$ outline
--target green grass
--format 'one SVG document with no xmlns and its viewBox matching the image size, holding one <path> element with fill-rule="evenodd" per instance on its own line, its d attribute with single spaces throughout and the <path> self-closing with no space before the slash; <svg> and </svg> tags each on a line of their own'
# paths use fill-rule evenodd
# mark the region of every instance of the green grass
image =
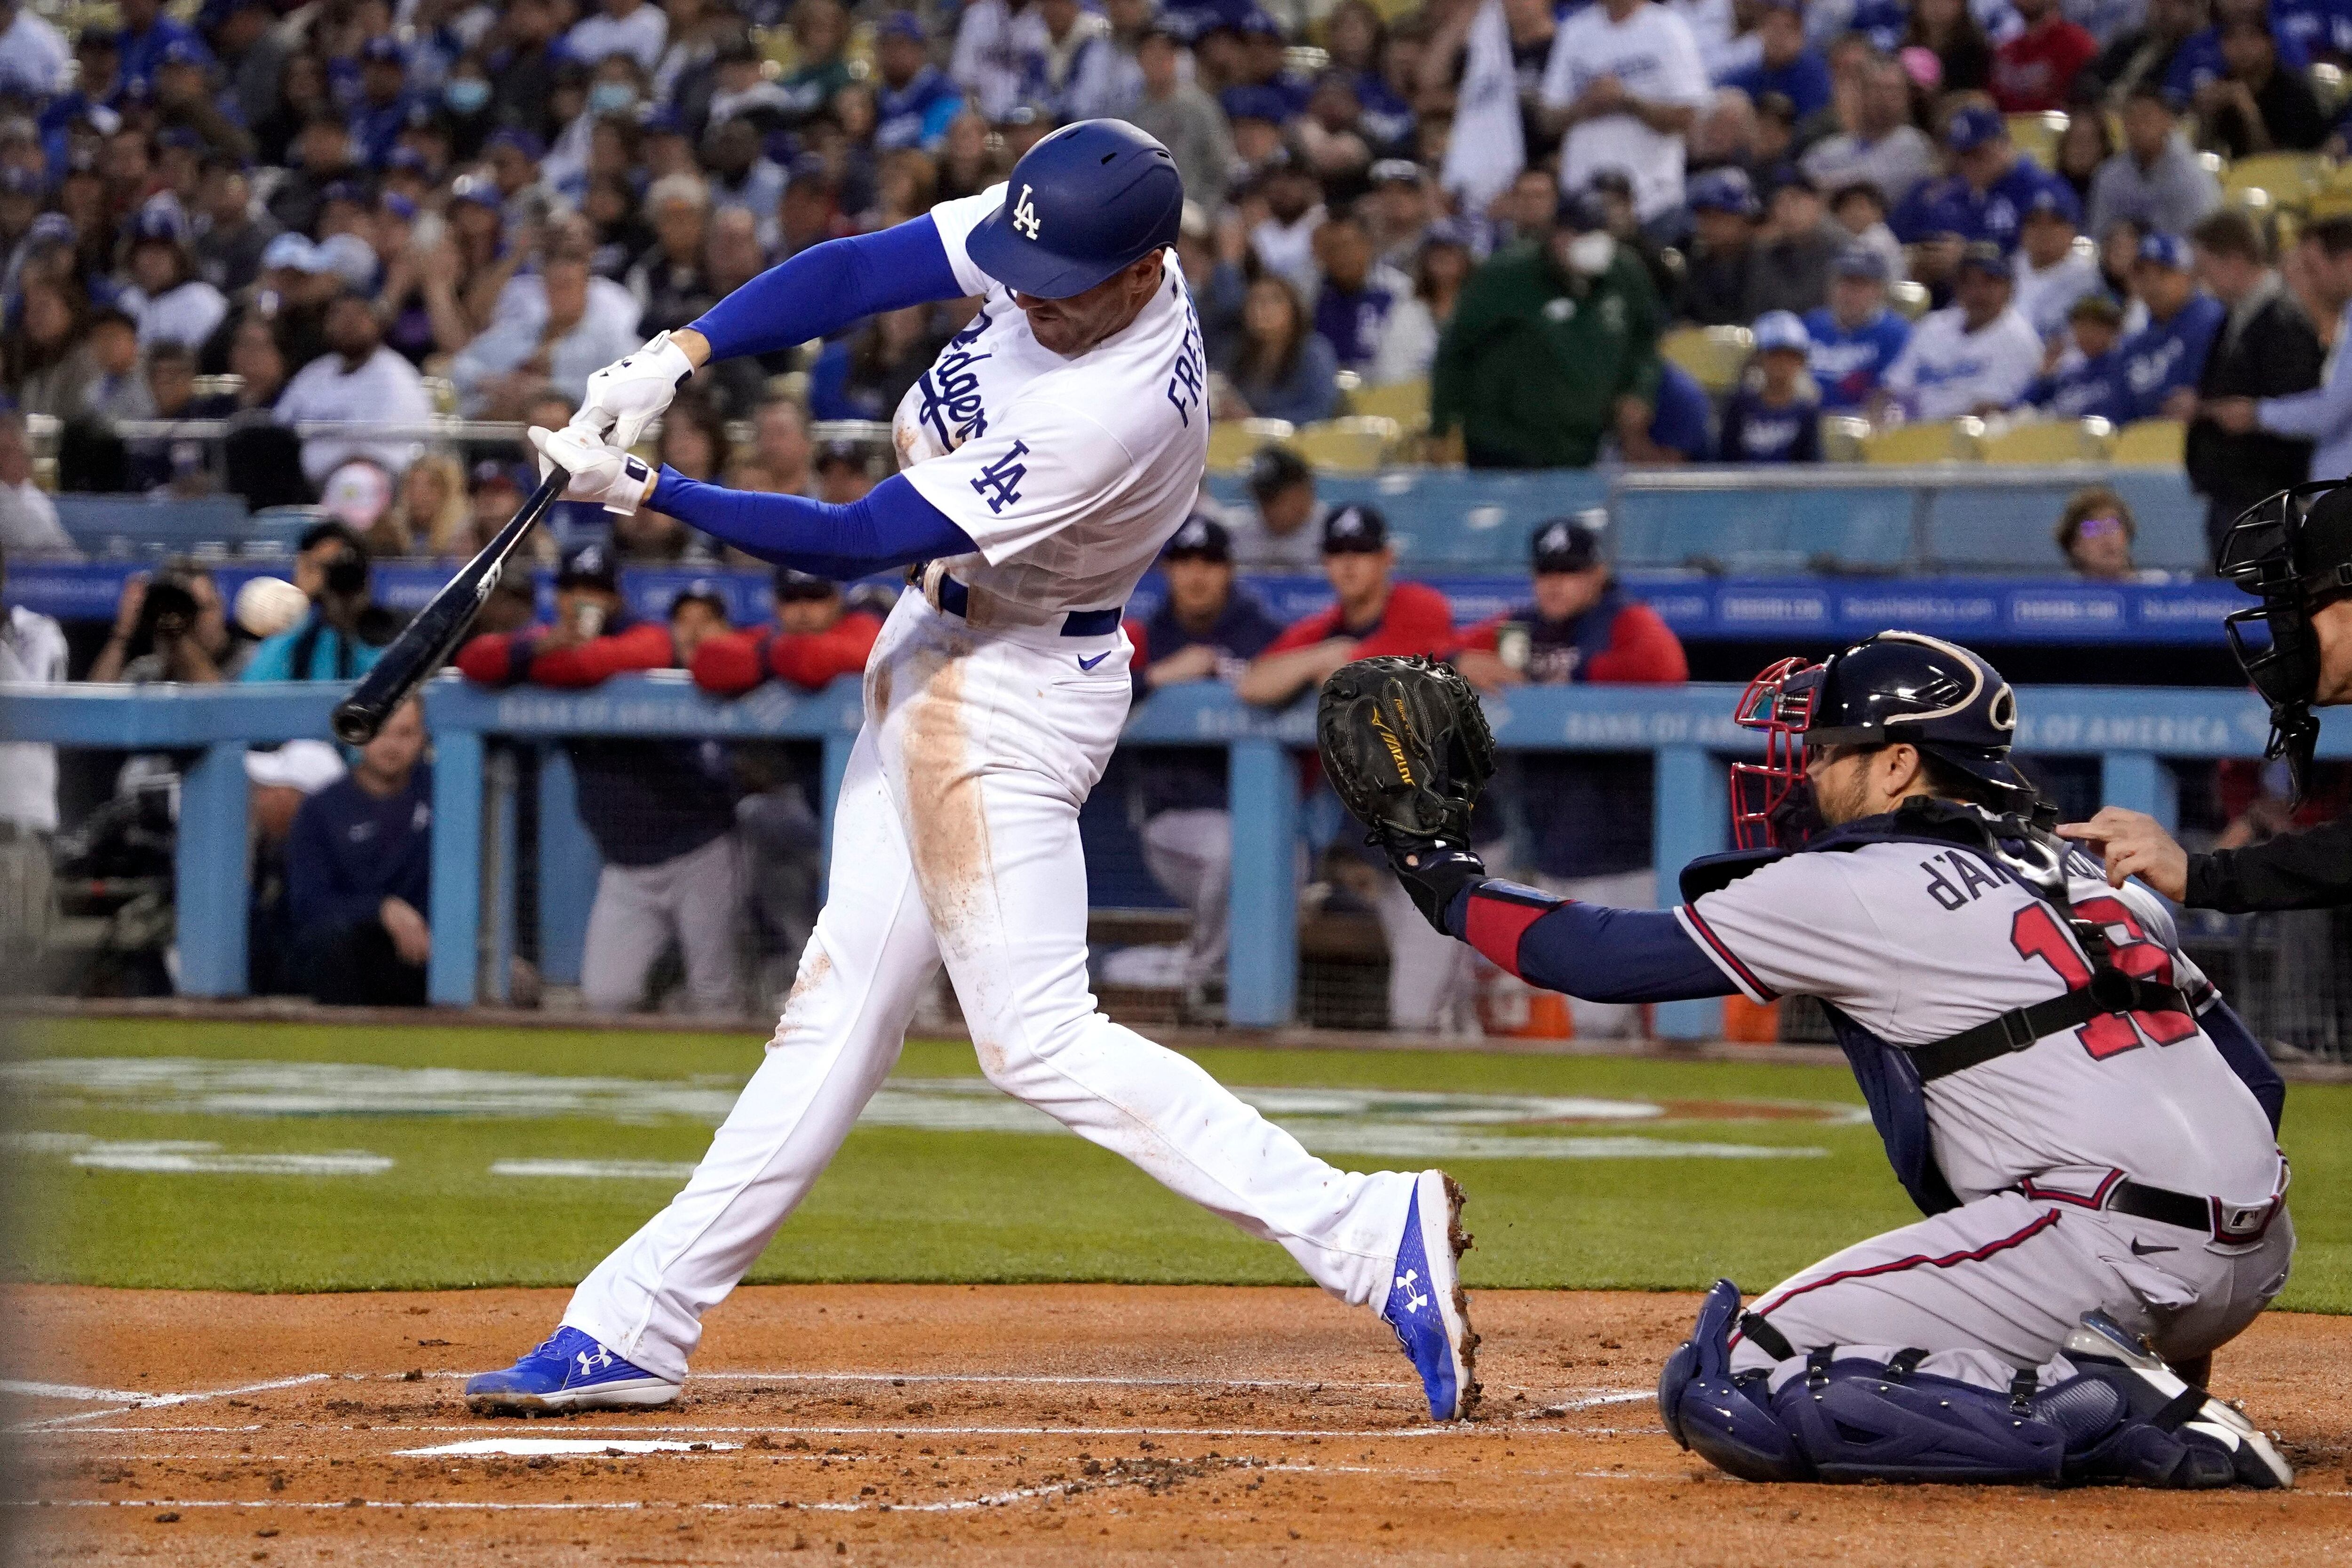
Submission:
<svg viewBox="0 0 2352 1568">
<path fill-rule="evenodd" d="M 709 1127 L 693 1120 L 530 1119 L 415 1114 L 224 1115 L 17 1094 L 11 1124 L 20 1132 L 124 1142 L 200 1141 L 236 1154 L 364 1150 L 394 1162 L 374 1176 L 231 1176 L 82 1168 L 58 1154 L 19 1150 L 5 1157 L 15 1214 L 14 1278 L 112 1285 L 278 1291 L 572 1283 L 664 1202 L 676 1184 L 658 1180 L 572 1181 L 492 1176 L 494 1159 L 695 1160 Z M 1711 1120 L 1713 1103 L 1748 1100 L 1858 1103 L 1843 1070 L 1771 1064 L 1678 1064 L 1627 1060 L 1218 1049 L 1197 1057 L 1232 1084 L 1587 1096 L 1704 1103 L 1662 1125 L 1525 1129 L 1822 1148 L 1822 1157 L 1780 1159 L 1445 1159 L 1470 1192 L 1477 1244 L 1465 1270 L 1474 1287 L 1695 1289 L 1723 1273 L 1755 1290 L 1840 1246 L 1913 1218 L 1869 1127 L 1807 1120 Z M 1121 1160 L 1067 1136 L 862 1126 L 750 1276 L 755 1281 L 1298 1282 L 1287 1258 L 1178 1199 Z M 733 1085 L 758 1065 L 758 1042 L 734 1036 L 65 1019 L 19 1028 L 16 1058 L 176 1058 L 475 1070 Z M 2295 1087 L 2285 1123 L 2302 1252 L 2284 1306 L 2352 1312 L 2352 1087 Z M 898 1071 L 923 1080 L 977 1075 L 969 1046 L 915 1041 Z"/>
</svg>

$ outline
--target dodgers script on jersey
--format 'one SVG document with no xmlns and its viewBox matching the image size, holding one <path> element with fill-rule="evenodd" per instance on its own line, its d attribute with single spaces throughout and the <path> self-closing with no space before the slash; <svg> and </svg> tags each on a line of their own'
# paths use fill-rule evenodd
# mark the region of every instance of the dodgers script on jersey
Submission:
<svg viewBox="0 0 2352 1568">
<path fill-rule="evenodd" d="M 974 196 L 940 204 L 931 213 L 958 281 L 984 300 L 979 313 L 903 397 L 893 420 L 896 447 L 908 482 L 980 545 L 980 554 L 950 561 L 950 570 L 971 592 L 971 624 L 977 628 L 1055 622 L 1066 612 L 1120 606 L 1193 506 L 1207 451 L 1206 368 L 1197 318 L 1179 267 L 1163 257 L 1164 286 L 1130 325 L 1075 361 L 1039 345 L 1009 290 L 974 267 L 965 244 L 973 227 L 1003 205 L 1007 189 L 1000 184 Z"/>
<path fill-rule="evenodd" d="M 1769 864 L 1677 911 L 1681 923 L 1746 996 L 1761 1002 L 1785 993 L 1817 996 L 1892 1046 L 1925 1045 L 2089 981 L 2090 963 L 2057 913 L 1996 861 L 1961 847 L 1893 841 L 1843 852 L 1797 853 Z M 1937 1164 L 1964 1201 L 2013 1186 L 2022 1178 L 2088 1193 L 2113 1171 L 2234 1202 L 2261 1205 L 2275 1191 L 2282 1172 L 2270 1125 L 2260 1104 L 2190 1018 L 2172 1013 L 2105 1016 L 2021 1051 L 1929 1082 L 1925 1088 Z M 2170 918 L 2158 900 L 2135 883 L 2111 890 L 2090 861 L 2070 854 L 2068 893 L 2077 916 L 2105 927 L 2116 967 L 2143 978 L 2174 983 L 2201 1008 L 2213 993 L 2205 977 L 2179 950 Z"/>
</svg>

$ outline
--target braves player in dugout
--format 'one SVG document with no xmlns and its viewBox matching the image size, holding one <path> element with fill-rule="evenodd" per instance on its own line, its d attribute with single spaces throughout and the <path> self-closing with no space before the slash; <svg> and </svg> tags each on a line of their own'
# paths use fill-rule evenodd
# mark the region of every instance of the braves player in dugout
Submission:
<svg viewBox="0 0 2352 1568">
<path fill-rule="evenodd" d="M 1433 1418 L 1455 1419 L 1475 1400 L 1472 1335 L 1456 1275 L 1459 1191 L 1441 1172 L 1353 1174 L 1328 1166 L 1193 1064 L 1101 1016 L 1087 988 L 1086 881 L 1077 815 L 1115 744 L 1132 699 L 1122 606 L 1194 502 L 1206 455 L 1205 369 L 1196 314 L 1173 253 L 1184 198 L 1176 167 L 1163 145 L 1123 123 L 1093 120 L 1059 130 L 1023 155 L 1006 183 L 884 231 L 813 246 L 594 376 L 573 423 L 530 438 L 572 477 L 567 494 L 625 514 L 647 504 L 771 561 L 842 580 L 904 565 L 920 589 L 899 599 L 867 667 L 864 716 L 833 822 L 835 881 L 765 1057 L 685 1188 L 579 1285 L 557 1333 L 510 1367 L 469 1380 L 468 1400 L 491 1412 L 665 1404 L 677 1394 L 707 1312 L 726 1297 L 816 1179 L 897 1060 L 919 996 L 944 962 L 989 1080 L 1243 1228 L 1283 1246 L 1319 1285 L 1390 1322 L 1421 1375 Z M 706 362 L 830 336 L 868 313 L 973 296 L 984 303 L 954 343 L 954 395 L 929 372 L 903 397 L 893 422 L 901 470 L 848 506 L 725 490 L 649 467 L 628 453 L 684 379 Z"/>
<path fill-rule="evenodd" d="M 2095 863 L 2049 832 L 2033 792 L 2009 760 L 2016 697 L 1991 665 L 1967 649 L 1917 633 L 1890 631 L 1812 666 L 1783 660 L 1750 684 L 1737 717 L 1766 738 L 1766 761 L 1734 768 L 1735 851 L 1684 869 L 1681 908 L 1654 913 L 1578 903 L 1493 879 L 1454 836 L 1389 839 L 1391 862 L 1432 922 L 1530 982 L 1595 1000 L 1653 1001 L 1730 995 L 1819 998 L 1856 1075 L 1896 1174 L 1926 1218 L 1844 1249 L 1774 1287 L 1744 1312 L 1736 1287 L 1718 1281 L 1660 1382 L 1660 1410 L 1671 1434 L 1726 1470 L 1749 1479 L 2029 1481 L 2110 1479 L 2179 1488 L 2290 1483 L 2288 1466 L 2244 1417 L 2199 1387 L 2210 1353 L 2242 1331 L 2285 1283 L 2294 1246 L 2275 1135 L 2284 1089 L 2256 1041 L 2179 946 L 2169 914 L 2144 887 L 2109 888 Z"/>
<path fill-rule="evenodd" d="M 2222 539 L 2216 571 L 2262 601 L 2231 615 L 2224 623 L 2242 669 L 2270 707 L 2272 728 L 2267 757 L 2285 758 L 2298 800 L 2304 793 L 2321 727 L 2311 708 L 2352 704 L 2352 482 L 2339 477 L 2282 492 L 2243 512 Z M 2352 819 L 2339 819 L 2238 849 L 2190 854 L 2149 814 L 2109 806 L 2085 822 L 2063 824 L 2059 832 L 2088 842 L 2102 854 L 2109 880 L 2117 885 L 2135 876 L 2179 904 L 2229 912 L 2321 908 L 2352 904 Z"/>
</svg>

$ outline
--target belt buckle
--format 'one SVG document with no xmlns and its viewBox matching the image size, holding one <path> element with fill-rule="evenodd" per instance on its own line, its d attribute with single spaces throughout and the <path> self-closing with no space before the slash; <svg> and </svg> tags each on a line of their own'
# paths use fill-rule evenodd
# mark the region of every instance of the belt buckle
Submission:
<svg viewBox="0 0 2352 1568">
<path fill-rule="evenodd" d="M 934 559 L 915 564 L 909 567 L 908 580 L 910 585 L 918 588 L 925 600 L 933 610 L 944 614 L 950 613 L 941 602 L 940 585 L 947 574 L 945 560 Z"/>
</svg>

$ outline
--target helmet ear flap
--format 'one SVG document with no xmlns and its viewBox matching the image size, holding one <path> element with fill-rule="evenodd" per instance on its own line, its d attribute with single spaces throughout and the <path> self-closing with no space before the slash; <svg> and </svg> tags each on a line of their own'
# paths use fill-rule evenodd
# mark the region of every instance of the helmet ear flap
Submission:
<svg viewBox="0 0 2352 1568">
<path fill-rule="evenodd" d="M 1989 720 L 1997 729 L 2013 733 L 2016 727 L 2016 700 L 2013 688 L 2004 683 L 1992 699 L 1989 710 Z"/>
</svg>

